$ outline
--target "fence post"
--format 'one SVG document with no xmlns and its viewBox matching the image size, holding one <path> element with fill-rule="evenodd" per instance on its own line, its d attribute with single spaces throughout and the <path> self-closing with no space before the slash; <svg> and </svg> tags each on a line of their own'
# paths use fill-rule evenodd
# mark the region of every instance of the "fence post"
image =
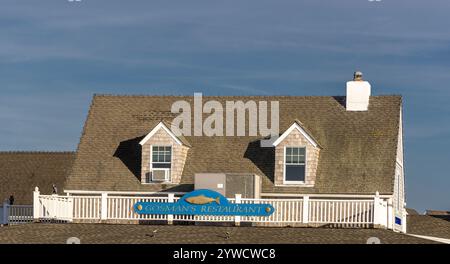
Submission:
<svg viewBox="0 0 450 264">
<path fill-rule="evenodd" d="M 169 203 L 173 203 L 174 201 L 174 193 L 169 193 L 168 196 L 168 201 Z M 171 225 L 173 224 L 173 220 L 174 216 L 170 214 L 169 216 L 168 214 L 167 221 L 168 219 L 168 224 Z"/>
<path fill-rule="evenodd" d="M 378 190 L 375 194 L 374 201 L 374 210 L 373 223 L 375 228 L 386 226 L 386 222 L 383 218 L 384 212 L 383 214 L 383 209 L 384 209 L 380 200 L 379 194 Z"/>
<path fill-rule="evenodd" d="M 101 195 L 101 209 L 100 220 L 107 220 L 107 210 L 108 206 L 107 205 L 107 197 L 109 195 L 105 192 L 104 191 Z"/>
<path fill-rule="evenodd" d="M 389 198 L 387 202 L 387 228 L 393 230 L 394 228 L 394 222 L 393 205 L 393 199 L 391 198 Z"/>
<path fill-rule="evenodd" d="M 9 224 L 9 209 L 8 207 L 9 205 L 6 199 L 3 203 L 3 207 L 2 208 L 3 212 L 2 216 L 3 216 L 2 222 L 0 223 L 5 224 Z"/>
<path fill-rule="evenodd" d="M 58 201 L 57 194 L 53 194 L 52 193 L 51 198 L 49 205 L 49 214 L 52 219 L 56 220 L 58 216 L 59 205 Z"/>
<path fill-rule="evenodd" d="M 38 221 L 40 217 L 40 209 L 39 200 L 40 192 L 38 187 L 36 186 L 33 193 L 33 217 L 34 221 Z"/>
<path fill-rule="evenodd" d="M 309 196 L 303 196 L 303 200 L 302 217 L 302 221 L 304 224 L 308 224 L 309 222 Z"/>
<path fill-rule="evenodd" d="M 242 195 L 240 194 L 235 194 L 235 202 L 236 204 L 240 204 L 241 202 Z M 240 223 L 241 217 L 236 215 L 234 218 L 235 218 L 235 226 L 240 226 Z"/>
</svg>

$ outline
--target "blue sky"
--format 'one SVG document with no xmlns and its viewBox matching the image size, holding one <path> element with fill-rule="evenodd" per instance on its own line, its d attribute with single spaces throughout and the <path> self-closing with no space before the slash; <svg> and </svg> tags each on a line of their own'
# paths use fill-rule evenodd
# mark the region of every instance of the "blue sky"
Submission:
<svg viewBox="0 0 450 264">
<path fill-rule="evenodd" d="M 174 94 L 193 95 L 197 90 L 209 95 L 345 95 L 345 81 L 350 79 L 355 69 L 361 69 L 372 85 L 373 94 L 402 94 L 404 98 L 404 121 L 407 205 L 422 211 L 426 209 L 450 209 L 450 17 L 450 1 L 384 0 L 375 3 L 364 0 L 293 1 L 275 0 L 218 1 L 212 0 L 150 1 L 83 0 L 79 2 L 64 0 L 0 0 L 0 150 L 75 150 L 93 93 L 132 94 Z"/>
</svg>

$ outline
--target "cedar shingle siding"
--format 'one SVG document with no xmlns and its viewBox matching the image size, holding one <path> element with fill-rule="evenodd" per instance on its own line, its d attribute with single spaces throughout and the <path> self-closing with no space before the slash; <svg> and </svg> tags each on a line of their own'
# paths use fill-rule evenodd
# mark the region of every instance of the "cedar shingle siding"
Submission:
<svg viewBox="0 0 450 264">
<path fill-rule="evenodd" d="M 151 155 L 151 146 L 172 146 L 172 153 L 170 175 L 171 175 L 170 179 L 172 183 L 180 183 L 182 173 L 188 150 L 188 146 L 180 145 L 163 129 L 159 129 L 143 146 L 142 144 L 141 181 L 143 183 L 150 183 L 146 180 L 151 178 L 151 171 L 150 167 Z"/>
<path fill-rule="evenodd" d="M 279 187 L 274 184 L 275 148 L 260 148 L 260 137 L 200 137 L 188 136 L 184 138 L 191 144 L 182 172 L 180 184 L 157 184 L 141 185 L 142 163 L 140 140 L 162 120 L 169 122 L 176 116 L 170 112 L 171 104 L 178 100 L 184 100 L 190 103 L 193 111 L 193 97 L 171 96 L 120 96 L 96 95 L 93 100 L 78 149 L 73 169 L 68 178 L 66 189 L 75 190 L 136 191 L 154 191 L 158 190 L 185 191 L 192 190 L 194 173 L 253 173 L 262 176 L 263 192 L 278 193 L 373 193 L 391 194 L 393 190 L 396 152 L 398 137 L 401 100 L 401 96 L 371 96 L 368 111 L 360 112 L 345 111 L 345 97 L 318 96 L 308 97 L 297 96 L 239 97 L 203 97 L 203 102 L 214 100 L 221 102 L 224 107 L 226 101 L 279 101 L 280 111 L 280 135 L 298 119 L 321 145 L 316 173 L 314 187 Z M 203 120 L 209 115 L 205 114 Z"/>
<path fill-rule="evenodd" d="M 317 168 L 319 157 L 320 148 L 314 146 L 295 128 L 280 144 L 275 147 L 275 185 L 283 185 L 284 173 L 285 147 L 306 147 L 306 159 L 305 180 L 305 184 L 310 185 L 314 185 L 316 176 Z"/>
<path fill-rule="evenodd" d="M 70 169 L 75 156 L 74 152 L 0 152 L 0 197 L 1 201 L 8 198 L 12 194 L 15 198 L 15 204 L 32 204 L 32 194 L 35 187 L 38 186 L 43 194 L 52 194 L 52 184 L 56 184 L 59 193 L 62 194 L 66 177 Z"/>
</svg>

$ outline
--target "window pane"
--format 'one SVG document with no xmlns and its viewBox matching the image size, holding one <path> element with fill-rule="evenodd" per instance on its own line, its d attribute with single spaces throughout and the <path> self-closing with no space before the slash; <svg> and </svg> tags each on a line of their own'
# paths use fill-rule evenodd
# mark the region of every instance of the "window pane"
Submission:
<svg viewBox="0 0 450 264">
<path fill-rule="evenodd" d="M 170 167 L 171 157 L 171 147 L 169 146 L 153 146 L 152 149 L 152 162 L 155 163 L 169 163 L 169 167 Z M 154 165 L 153 165 L 154 167 L 156 166 Z"/>
<path fill-rule="evenodd" d="M 305 161 L 305 148 L 303 147 L 288 147 L 290 148 L 286 148 L 286 163 L 289 164 L 300 164 L 304 165 Z"/>
<path fill-rule="evenodd" d="M 303 165 L 286 165 L 285 181 L 304 181 L 305 179 L 305 166 Z"/>
<path fill-rule="evenodd" d="M 306 156 L 303 155 L 299 156 L 299 163 L 300 163 L 304 164 L 305 162 L 305 157 Z"/>
<path fill-rule="evenodd" d="M 286 157 L 286 163 L 292 163 L 292 156 L 288 155 Z"/>
<path fill-rule="evenodd" d="M 286 148 L 286 155 L 291 155 L 292 153 L 292 148 Z"/>
<path fill-rule="evenodd" d="M 299 155 L 305 155 L 305 148 L 298 148 L 298 151 Z"/>
</svg>

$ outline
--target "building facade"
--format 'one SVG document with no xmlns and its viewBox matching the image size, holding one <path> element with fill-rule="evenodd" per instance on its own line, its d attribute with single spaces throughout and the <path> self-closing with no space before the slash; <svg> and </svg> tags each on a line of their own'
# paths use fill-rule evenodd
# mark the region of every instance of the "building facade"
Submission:
<svg viewBox="0 0 450 264">
<path fill-rule="evenodd" d="M 249 125 L 254 113 L 248 107 L 244 109 L 246 125 L 244 135 L 235 136 L 219 135 L 183 135 L 173 129 L 173 122 L 179 114 L 172 109 L 174 103 L 182 101 L 192 109 L 197 108 L 194 96 L 129 96 L 95 95 L 93 99 L 76 154 L 74 163 L 65 185 L 65 192 L 74 195 L 82 193 L 125 193 L 129 194 L 182 193 L 189 192 L 200 186 L 207 186 L 231 197 L 238 193 L 247 198 L 259 199 L 268 198 L 294 198 L 309 195 L 320 197 L 361 197 L 379 195 L 390 198 L 393 209 L 390 214 L 401 222 L 405 214 L 402 119 L 402 97 L 397 95 L 371 96 L 371 85 L 356 76 L 353 81 L 347 82 L 347 96 L 202 96 L 201 117 L 206 120 L 212 111 L 204 111 L 208 101 L 218 105 L 226 105 L 230 102 L 239 102 L 246 106 L 253 101 L 257 106 L 264 102 L 277 102 L 279 106 L 279 134 L 275 135 L 270 146 L 263 146 L 262 141 L 267 138 L 260 135 L 251 135 Z M 194 113 L 190 113 L 189 125 L 196 123 Z M 233 129 L 239 126 L 234 119 Z"/>
</svg>

